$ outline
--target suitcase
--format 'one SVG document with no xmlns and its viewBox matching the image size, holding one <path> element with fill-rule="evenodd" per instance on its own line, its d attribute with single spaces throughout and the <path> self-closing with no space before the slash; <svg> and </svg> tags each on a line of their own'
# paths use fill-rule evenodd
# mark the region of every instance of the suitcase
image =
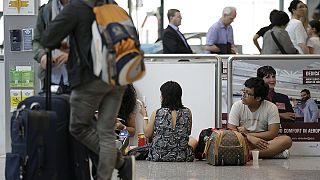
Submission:
<svg viewBox="0 0 320 180">
<path fill-rule="evenodd" d="M 26 99 L 18 104 L 17 110 L 13 114 L 11 120 L 11 139 L 12 153 L 7 153 L 6 160 L 6 168 L 5 172 L 6 180 L 15 180 L 19 179 L 28 180 L 90 180 L 90 176 L 88 156 L 85 147 L 77 141 L 70 135 L 69 130 L 70 107 L 68 95 L 55 95 L 51 96 L 50 88 L 51 84 L 51 69 L 51 64 L 47 62 L 46 89 L 46 96 L 34 96 Z M 51 53 L 48 53 L 48 62 L 51 62 Z"/>
</svg>

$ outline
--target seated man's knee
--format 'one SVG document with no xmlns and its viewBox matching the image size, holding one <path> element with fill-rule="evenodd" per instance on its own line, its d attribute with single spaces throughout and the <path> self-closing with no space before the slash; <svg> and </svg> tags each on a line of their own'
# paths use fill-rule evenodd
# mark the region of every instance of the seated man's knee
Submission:
<svg viewBox="0 0 320 180">
<path fill-rule="evenodd" d="M 290 137 L 286 135 L 285 136 L 281 136 L 282 138 L 283 143 L 287 150 L 288 149 L 292 146 L 292 141 L 291 137 Z"/>
</svg>

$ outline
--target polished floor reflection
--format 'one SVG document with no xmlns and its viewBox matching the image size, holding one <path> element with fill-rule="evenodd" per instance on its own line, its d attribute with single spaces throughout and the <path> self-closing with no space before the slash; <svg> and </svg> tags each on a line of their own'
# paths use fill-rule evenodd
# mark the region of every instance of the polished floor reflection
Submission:
<svg viewBox="0 0 320 180">
<path fill-rule="evenodd" d="M 288 160 L 278 159 L 259 159 L 258 164 L 253 164 L 251 160 L 246 166 L 223 166 L 225 167 L 217 166 L 212 166 L 203 161 L 197 161 L 190 163 L 170 163 L 142 161 L 137 161 L 136 166 L 137 180 L 203 180 L 207 179 L 224 180 L 320 180 L 320 157 L 311 157 L 291 156 Z M 0 176 L 1 180 L 4 180 L 4 171 L 5 157 L 0 155 L 0 169 L 1 167 Z M 117 179 L 116 176 L 117 172 L 115 170 L 113 179 Z"/>
</svg>

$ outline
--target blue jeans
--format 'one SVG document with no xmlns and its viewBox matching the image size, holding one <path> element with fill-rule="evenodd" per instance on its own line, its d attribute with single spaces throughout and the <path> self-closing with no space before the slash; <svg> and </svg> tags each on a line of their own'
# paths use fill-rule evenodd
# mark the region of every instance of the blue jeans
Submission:
<svg viewBox="0 0 320 180">
<path fill-rule="evenodd" d="M 115 126 L 115 122 L 121 103 L 125 87 L 113 87 L 106 84 L 100 80 L 96 79 L 89 83 L 80 86 L 73 89 L 71 93 L 70 102 L 71 110 L 70 131 L 73 136 L 95 153 L 99 155 L 97 174 L 98 180 L 111 179 L 113 171 L 115 168 L 119 169 L 123 163 L 123 159 L 120 153 L 117 153 L 117 150 L 115 142 L 116 137 L 114 132 Z M 99 116 L 97 122 L 97 129 L 92 128 L 92 120 L 97 109 L 99 112 Z"/>
</svg>

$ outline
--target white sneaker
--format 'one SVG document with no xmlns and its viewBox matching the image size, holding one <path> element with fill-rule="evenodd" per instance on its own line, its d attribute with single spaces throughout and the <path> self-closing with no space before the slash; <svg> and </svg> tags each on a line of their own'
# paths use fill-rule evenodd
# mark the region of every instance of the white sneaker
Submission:
<svg viewBox="0 0 320 180">
<path fill-rule="evenodd" d="M 290 154 L 289 155 L 289 150 L 287 149 L 282 152 L 278 154 L 273 157 L 275 159 L 288 159 Z"/>
</svg>

